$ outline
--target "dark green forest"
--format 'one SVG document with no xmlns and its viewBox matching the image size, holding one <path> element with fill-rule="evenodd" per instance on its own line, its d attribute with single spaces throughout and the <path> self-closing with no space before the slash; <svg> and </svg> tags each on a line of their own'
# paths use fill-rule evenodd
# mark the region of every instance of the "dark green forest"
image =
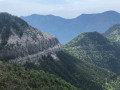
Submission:
<svg viewBox="0 0 120 90">
<path fill-rule="evenodd" d="M 15 64 L 9 64 L 6 62 L 4 62 L 0 61 L 0 90 L 78 90 L 78 89 L 69 83 L 68 83 L 60 78 L 52 74 L 46 73 L 42 70 L 39 70 L 29 69 L 19 66 L 21 65 Z M 81 90 L 80 88 L 79 90 Z"/>
<path fill-rule="evenodd" d="M 68 82 L 69 82 L 73 85 L 79 88 L 82 88 L 84 90 L 104 90 L 110 88 L 108 89 L 113 88 L 115 87 L 113 85 L 112 87 L 110 82 L 111 82 L 115 80 L 116 82 L 117 76 L 116 74 L 109 71 L 105 69 L 100 68 L 96 66 L 82 60 L 80 60 L 72 56 L 65 52 L 58 52 L 57 55 L 60 60 L 56 62 L 50 55 L 47 57 L 43 57 L 40 61 L 41 65 L 40 66 L 36 66 L 31 63 L 28 63 L 24 66 L 27 68 L 33 68 L 37 70 L 39 70 L 40 69 L 46 71 L 44 72 L 48 72 L 56 75 L 60 77 Z M 115 88 L 117 89 L 116 86 Z"/>
</svg>

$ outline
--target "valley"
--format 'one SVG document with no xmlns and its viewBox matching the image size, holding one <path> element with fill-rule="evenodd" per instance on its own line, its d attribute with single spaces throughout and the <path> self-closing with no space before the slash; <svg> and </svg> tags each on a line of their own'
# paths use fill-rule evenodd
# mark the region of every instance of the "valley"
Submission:
<svg viewBox="0 0 120 90">
<path fill-rule="evenodd" d="M 119 36 L 119 33 L 113 33 L 117 31 L 113 31 L 116 30 L 119 32 L 119 25 L 118 25 L 112 29 L 108 30 L 110 32 L 108 33 L 103 34 L 96 32 L 85 32 L 79 35 L 64 45 L 61 44 L 57 38 L 49 34 L 47 34 L 31 26 L 26 22 L 20 18 L 16 16 L 14 16 L 8 13 L 0 13 L 0 73 L 1 71 L 0 80 L 0 89 L 3 90 L 17 90 L 15 89 L 22 90 L 119 90 L 120 83 L 120 58 L 119 54 L 120 50 L 119 40 L 115 41 L 114 40 L 114 39 L 109 38 L 109 35 L 111 35 L 115 38 Z"/>
</svg>

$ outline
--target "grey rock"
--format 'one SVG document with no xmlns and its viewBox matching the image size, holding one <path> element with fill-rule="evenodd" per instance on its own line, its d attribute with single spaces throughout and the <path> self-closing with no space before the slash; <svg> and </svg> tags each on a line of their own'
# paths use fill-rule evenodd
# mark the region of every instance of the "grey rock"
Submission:
<svg viewBox="0 0 120 90">
<path fill-rule="evenodd" d="M 17 31 L 18 31 L 17 29 L 12 26 L 8 26 L 10 27 L 6 29 L 5 26 L 2 28 L 0 29 L 4 29 L 0 31 L 6 30 L 6 32 L 8 29 L 10 34 L 7 40 L 7 43 L 3 46 L 2 47 L 2 43 L 4 40 L 2 33 L 2 31 L 0 34 L 0 47 L 1 45 L 0 52 L 0 59 L 3 60 L 10 61 L 8 62 L 14 63 L 18 63 L 22 65 L 26 64 L 26 62 L 30 62 L 35 64 L 38 65 L 39 63 L 38 64 L 39 59 L 43 56 L 47 56 L 49 54 L 55 55 L 55 53 L 63 50 L 63 48 L 61 44 L 59 42 L 57 38 L 52 36 L 53 35 L 46 34 L 28 25 L 27 25 L 23 27 L 21 26 L 23 25 L 18 22 L 19 27 L 23 29 L 22 30 L 20 29 L 22 33 L 22 34 L 23 35 L 19 36 Z M 7 15 L 13 18 L 14 20 L 14 16 Z M 5 38 L 7 33 L 5 34 L 4 35 Z M 14 22 L 12 22 L 12 24 L 13 26 Z"/>
</svg>

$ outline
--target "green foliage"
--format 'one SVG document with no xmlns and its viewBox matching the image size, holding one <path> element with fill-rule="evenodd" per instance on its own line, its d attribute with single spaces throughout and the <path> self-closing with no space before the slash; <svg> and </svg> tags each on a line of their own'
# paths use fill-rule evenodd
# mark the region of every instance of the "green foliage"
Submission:
<svg viewBox="0 0 120 90">
<path fill-rule="evenodd" d="M 12 30 L 11 32 L 12 29 L 20 38 L 22 36 L 23 32 L 26 28 L 27 26 L 28 28 L 28 24 L 26 22 L 19 18 L 15 16 L 13 16 L 7 13 L 0 13 L 0 31 L 2 40 L 1 47 L 2 47 L 7 44 L 7 41 L 9 37 L 12 33 L 11 34 Z"/>
<path fill-rule="evenodd" d="M 52 74 L 46 73 L 45 72 L 41 70 L 37 71 L 32 69 L 25 69 L 25 68 L 20 66 L 16 64 L 8 64 L 5 62 L 1 62 L 0 60 L 0 90 L 78 90 L 77 88 L 61 79 L 56 76 Z"/>
<path fill-rule="evenodd" d="M 82 45 L 80 46 L 88 45 L 89 47 L 89 44 L 93 44 L 93 43 L 102 45 L 104 42 L 106 44 L 110 41 L 106 40 L 108 39 L 106 38 L 102 35 L 97 32 L 89 32 L 87 33 L 83 33 L 79 35 L 75 38 L 66 44 L 65 47 L 71 47 L 78 46 Z"/>
<path fill-rule="evenodd" d="M 120 24 L 115 24 L 117 25 L 114 25 L 105 32 L 104 34 L 107 38 L 113 42 L 118 42 L 120 45 Z"/>
<path fill-rule="evenodd" d="M 116 78 L 110 82 L 110 85 L 108 85 L 113 87 L 113 90 L 117 90 L 120 89 L 120 76 Z M 115 88 L 115 87 L 117 87 Z M 117 88 L 117 89 L 116 89 Z"/>
<path fill-rule="evenodd" d="M 60 77 L 68 82 L 69 82 L 73 85 L 79 88 L 82 88 L 84 90 L 105 90 L 107 87 L 106 82 L 106 78 L 109 82 L 110 81 L 113 79 L 111 78 L 115 76 L 115 74 L 110 72 L 110 71 L 103 69 L 100 68 L 96 66 L 90 64 L 81 60 L 77 59 L 74 57 L 70 55 L 65 52 L 59 52 L 58 51 L 57 56 L 59 59 L 59 61 L 54 60 L 50 55 L 48 57 L 44 57 L 38 61 L 40 61 L 40 66 L 36 66 L 30 63 L 28 63 L 24 66 L 27 68 L 33 68 L 38 70 L 40 69 L 46 71 L 44 72 L 48 72 L 56 75 Z"/>
<path fill-rule="evenodd" d="M 78 58 L 79 59 L 89 62 L 95 65 L 99 66 L 103 68 L 106 68 L 118 74 L 120 74 L 120 54 L 119 56 L 120 46 L 118 44 L 111 42 L 105 37 L 103 35 L 96 32 L 89 32 L 91 33 L 86 33 L 80 34 L 80 35 L 69 42 L 64 46 L 65 50 L 71 54 L 72 55 Z"/>
</svg>

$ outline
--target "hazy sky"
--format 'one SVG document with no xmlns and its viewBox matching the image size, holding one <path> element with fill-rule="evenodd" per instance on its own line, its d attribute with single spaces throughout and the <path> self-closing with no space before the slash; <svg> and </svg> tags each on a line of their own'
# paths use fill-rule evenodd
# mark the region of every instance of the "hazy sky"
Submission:
<svg viewBox="0 0 120 90">
<path fill-rule="evenodd" d="M 8 12 L 14 15 L 20 16 L 24 16 L 32 14 L 40 14 L 42 15 L 51 14 L 64 17 L 67 18 L 72 18 L 78 16 L 83 13 L 97 13 L 106 11 L 110 10 L 114 10 L 118 12 L 120 12 L 120 0 L 0 0 L 0 12 Z"/>
</svg>

